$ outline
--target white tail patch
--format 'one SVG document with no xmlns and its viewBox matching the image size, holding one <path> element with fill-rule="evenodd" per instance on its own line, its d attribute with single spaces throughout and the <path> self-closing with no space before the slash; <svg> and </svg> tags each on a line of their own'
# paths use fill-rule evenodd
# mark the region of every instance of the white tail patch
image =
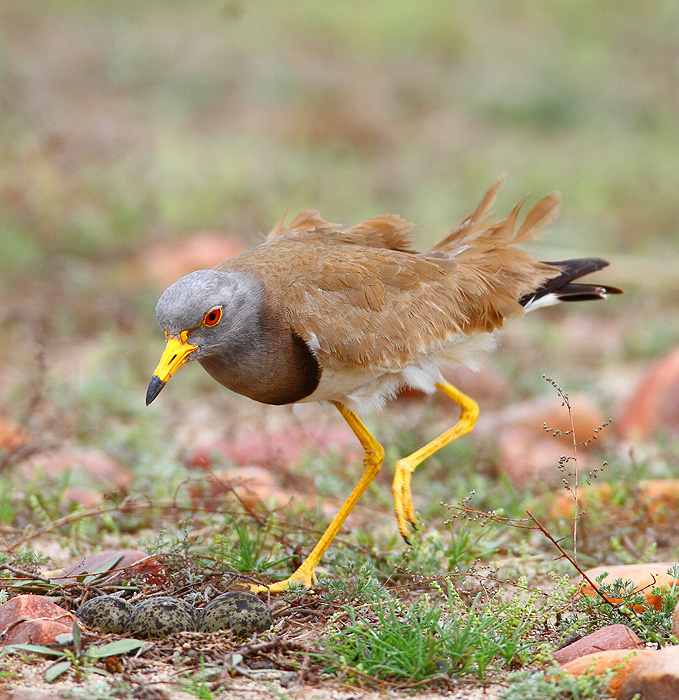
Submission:
<svg viewBox="0 0 679 700">
<path fill-rule="evenodd" d="M 538 297 L 531 300 L 524 305 L 524 311 L 527 312 L 540 308 L 555 305 L 561 302 L 561 298 L 555 293 L 549 293 L 542 296 Z"/>
</svg>

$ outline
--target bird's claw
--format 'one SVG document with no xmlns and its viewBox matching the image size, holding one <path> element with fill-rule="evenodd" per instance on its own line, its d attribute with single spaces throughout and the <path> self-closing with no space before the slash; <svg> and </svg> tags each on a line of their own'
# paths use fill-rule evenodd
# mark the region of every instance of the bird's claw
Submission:
<svg viewBox="0 0 679 700">
<path fill-rule="evenodd" d="M 392 487 L 392 491 L 394 499 L 394 505 L 399 531 L 406 543 L 410 545 L 411 543 L 409 538 L 410 528 L 417 529 L 417 521 L 412 498 L 412 493 L 410 485 L 411 478 L 414 468 L 408 464 L 404 464 L 404 460 L 400 460 L 396 465 L 395 475 Z"/>
<path fill-rule="evenodd" d="M 317 577 L 313 569 L 306 570 L 303 564 L 299 569 L 288 578 L 282 581 L 275 582 L 267 586 L 260 584 L 252 584 L 250 589 L 253 594 L 262 593 L 277 594 L 286 592 L 296 586 L 311 588 L 317 581 Z"/>
</svg>

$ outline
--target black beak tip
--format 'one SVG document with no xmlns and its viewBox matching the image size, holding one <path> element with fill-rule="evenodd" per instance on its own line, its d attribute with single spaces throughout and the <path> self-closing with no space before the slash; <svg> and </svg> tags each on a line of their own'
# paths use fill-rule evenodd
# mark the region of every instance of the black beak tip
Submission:
<svg viewBox="0 0 679 700">
<path fill-rule="evenodd" d="M 146 406 L 150 405 L 155 399 L 163 388 L 164 388 L 165 384 L 157 375 L 153 375 L 148 387 L 146 395 Z"/>
</svg>

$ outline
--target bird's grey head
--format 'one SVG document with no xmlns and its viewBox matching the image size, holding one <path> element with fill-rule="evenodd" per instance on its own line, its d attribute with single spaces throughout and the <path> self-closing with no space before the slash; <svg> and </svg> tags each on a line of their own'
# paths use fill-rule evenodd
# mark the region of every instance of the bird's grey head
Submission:
<svg viewBox="0 0 679 700">
<path fill-rule="evenodd" d="M 147 391 L 147 404 L 153 401 L 175 371 L 187 361 L 219 355 L 227 362 L 230 358 L 235 362 L 244 348 L 252 346 L 258 336 L 263 296 L 261 284 L 256 277 L 240 272 L 227 272 L 216 270 L 199 270 L 180 279 L 163 293 L 156 307 L 156 313 L 160 326 L 167 333 L 168 342 Z"/>
<path fill-rule="evenodd" d="M 190 359 L 197 359 L 221 351 L 225 345 L 237 338 L 253 324 L 261 306 L 261 287 L 255 278 L 238 272 L 225 272 L 217 270 L 199 270 L 183 277 L 167 289 L 160 298 L 156 307 L 156 313 L 160 327 L 171 337 L 179 338 L 185 333 L 185 340 L 198 348 Z"/>
</svg>

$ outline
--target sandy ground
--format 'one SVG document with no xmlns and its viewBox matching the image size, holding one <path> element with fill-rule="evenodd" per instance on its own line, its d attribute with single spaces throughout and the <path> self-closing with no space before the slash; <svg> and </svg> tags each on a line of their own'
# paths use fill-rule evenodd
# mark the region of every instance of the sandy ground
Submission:
<svg viewBox="0 0 679 700">
<path fill-rule="evenodd" d="M 269 674 L 260 681 L 256 681 L 237 677 L 227 681 L 223 689 L 213 694 L 214 700 L 302 700 L 366 700 L 396 698 L 412 698 L 416 700 L 493 700 L 499 697 L 500 686 L 490 686 L 485 689 L 464 684 L 458 689 L 443 692 L 403 693 L 392 691 L 369 691 L 335 684 L 324 686 L 302 686 L 282 687 L 277 680 L 281 672 L 263 672 Z M 80 682 L 68 680 L 48 684 L 41 678 L 46 665 L 34 666 L 23 665 L 24 679 L 20 682 L 11 682 L 0 686 L 0 700 L 44 700 L 62 698 L 92 699 L 112 697 L 111 680 L 92 675 Z M 134 697 L 143 700 L 193 700 L 197 695 L 181 691 L 172 679 L 159 676 L 155 679 L 146 677 L 137 687 Z M 30 689 L 31 696 L 23 694 Z"/>
</svg>

